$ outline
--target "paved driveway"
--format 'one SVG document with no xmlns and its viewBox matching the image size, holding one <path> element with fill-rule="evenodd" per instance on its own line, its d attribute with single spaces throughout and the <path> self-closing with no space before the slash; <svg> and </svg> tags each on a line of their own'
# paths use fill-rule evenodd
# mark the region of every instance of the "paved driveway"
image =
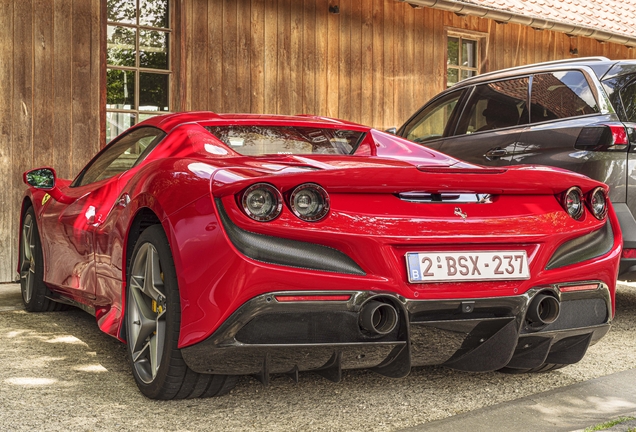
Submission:
<svg viewBox="0 0 636 432">
<path fill-rule="evenodd" d="M 250 377 L 244 377 L 230 394 L 220 398 L 162 402 L 145 399 L 138 391 L 129 370 L 124 345 L 99 331 L 92 316 L 78 310 L 50 313 L 30 314 L 22 311 L 18 285 L 0 285 L 0 430 L 190 430 L 194 431 L 225 430 L 395 430 L 450 416 L 636 367 L 636 287 L 621 285 L 617 294 L 617 316 L 612 331 L 588 352 L 587 356 L 579 363 L 548 374 L 510 375 L 496 373 L 474 374 L 454 371 L 440 367 L 415 368 L 408 378 L 397 380 L 383 377 L 368 371 L 345 371 L 343 382 L 335 384 L 311 373 L 302 373 L 298 386 L 285 377 L 275 377 L 267 389 Z"/>
</svg>

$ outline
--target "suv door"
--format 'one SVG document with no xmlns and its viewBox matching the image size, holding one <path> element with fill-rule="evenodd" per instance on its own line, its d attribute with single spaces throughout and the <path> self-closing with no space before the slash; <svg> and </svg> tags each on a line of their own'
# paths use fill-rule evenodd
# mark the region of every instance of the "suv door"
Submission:
<svg viewBox="0 0 636 432">
<path fill-rule="evenodd" d="M 457 157 L 465 161 L 478 164 L 493 166 L 509 165 L 518 138 L 528 122 L 528 111 L 526 107 L 529 77 L 520 77 L 476 85 L 473 89 L 461 113 L 455 129 L 449 138 L 445 139 L 440 149 L 444 153 Z"/>
<path fill-rule="evenodd" d="M 608 152 L 578 149 L 575 147 L 583 128 L 603 122 L 617 121 L 616 114 L 602 114 L 597 99 L 599 95 L 595 87 L 590 86 L 591 77 L 586 77 L 585 73 L 579 70 L 568 70 L 535 74 L 532 78 L 530 104 L 530 126 L 521 136 L 513 155 L 513 163 L 550 165 L 575 171 L 611 185 L 610 194 L 611 201 L 625 202 L 625 192 L 626 152 Z"/>
</svg>

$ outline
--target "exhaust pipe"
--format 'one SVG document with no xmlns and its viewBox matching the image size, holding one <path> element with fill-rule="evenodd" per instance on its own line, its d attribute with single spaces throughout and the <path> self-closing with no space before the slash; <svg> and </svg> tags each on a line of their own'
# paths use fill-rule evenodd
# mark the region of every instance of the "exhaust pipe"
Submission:
<svg viewBox="0 0 636 432">
<path fill-rule="evenodd" d="M 376 301 L 369 301 L 363 308 L 360 314 L 360 324 L 363 329 L 372 334 L 377 335 L 385 335 L 393 331 L 397 325 L 398 319 L 398 315 L 397 311 L 393 305 Z"/>
<path fill-rule="evenodd" d="M 548 325 L 554 322 L 558 318 L 560 311 L 560 303 L 555 297 L 545 294 L 537 294 L 533 299 L 529 305 L 526 317 L 531 324 Z"/>
</svg>

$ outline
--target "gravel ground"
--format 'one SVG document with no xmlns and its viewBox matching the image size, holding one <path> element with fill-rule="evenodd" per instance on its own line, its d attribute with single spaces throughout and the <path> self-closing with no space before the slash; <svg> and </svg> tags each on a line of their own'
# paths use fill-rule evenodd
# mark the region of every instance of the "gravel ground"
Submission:
<svg viewBox="0 0 636 432">
<path fill-rule="evenodd" d="M 407 378 L 397 380 L 383 377 L 368 371 L 347 371 L 341 383 L 335 384 L 311 373 L 301 373 L 299 385 L 284 377 L 274 377 L 270 386 L 266 388 L 252 378 L 244 377 L 230 394 L 219 398 L 164 402 L 148 400 L 139 393 L 130 373 L 124 345 L 99 331 L 92 316 L 78 310 L 31 315 L 20 308 L 16 285 L 0 285 L 0 430 L 82 430 L 190 431 L 261 430 L 290 431 L 300 430 L 348 430 L 352 431 L 395 430 L 415 425 L 636 367 L 636 286 L 620 285 L 617 294 L 617 314 L 611 332 L 590 350 L 580 363 L 546 374 L 514 375 L 495 373 L 477 374 L 460 372 L 438 367 L 414 368 Z"/>
</svg>

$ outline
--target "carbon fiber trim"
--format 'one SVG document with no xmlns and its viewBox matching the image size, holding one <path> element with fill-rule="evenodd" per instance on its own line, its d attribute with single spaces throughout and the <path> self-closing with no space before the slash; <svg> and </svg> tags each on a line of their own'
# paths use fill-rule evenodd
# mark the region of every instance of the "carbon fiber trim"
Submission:
<svg viewBox="0 0 636 432">
<path fill-rule="evenodd" d="M 461 370 L 488 372 L 507 366 L 519 368 L 539 366 L 550 359 L 559 359 L 562 364 L 577 362 L 588 347 L 606 334 L 611 325 L 611 304 L 609 287 L 595 280 L 599 287 L 595 290 L 560 293 L 556 287 L 536 287 L 521 295 L 511 297 L 445 300 L 408 300 L 393 294 L 368 291 L 339 292 L 350 296 L 349 301 L 314 301 L 278 302 L 277 296 L 291 295 L 291 292 L 274 292 L 253 298 L 238 309 L 209 338 L 181 350 L 185 363 L 196 372 L 238 375 L 253 374 L 266 383 L 270 373 L 284 373 L 294 377 L 298 371 L 313 371 L 335 381 L 340 379 L 342 370 L 368 368 L 386 376 L 402 377 L 408 374 L 412 366 L 442 365 Z M 563 303 L 574 307 L 564 314 L 565 320 L 549 330 L 543 329 L 523 334 L 523 328 L 528 305 L 536 295 L 553 289 Z M 359 333 L 359 314 L 373 300 L 394 304 L 399 314 L 398 332 L 383 336 L 368 338 Z M 606 319 L 572 320 L 567 317 L 593 307 L 600 309 L 598 316 Z M 318 295 L 334 291 L 293 292 L 297 295 Z M 469 300 L 473 306 L 472 312 L 466 312 L 462 306 Z"/>
<path fill-rule="evenodd" d="M 228 216 L 221 201 L 216 199 L 216 203 L 223 226 L 231 241 L 238 250 L 249 258 L 266 263 L 299 268 L 364 276 L 367 274 L 349 257 L 336 249 L 321 245 L 259 234 L 243 230 L 234 224 Z"/>
<path fill-rule="evenodd" d="M 591 233 L 569 241 L 561 245 L 555 252 L 546 266 L 546 270 L 549 270 L 581 262 L 601 256 L 609 252 L 613 246 L 614 240 L 613 232 L 610 223 L 607 221 L 603 228 Z"/>
</svg>

